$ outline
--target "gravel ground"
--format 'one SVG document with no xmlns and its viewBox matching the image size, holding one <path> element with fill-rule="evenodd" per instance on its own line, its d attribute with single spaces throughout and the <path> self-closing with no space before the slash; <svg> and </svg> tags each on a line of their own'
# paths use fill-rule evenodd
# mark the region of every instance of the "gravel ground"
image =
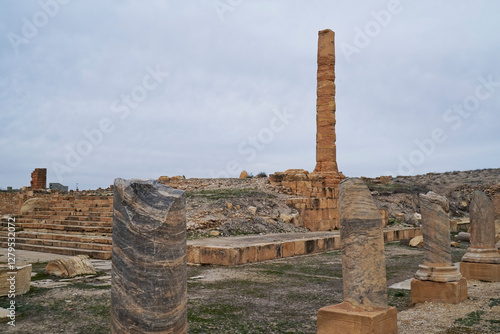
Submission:
<svg viewBox="0 0 500 334">
<path fill-rule="evenodd" d="M 444 333 L 448 334 L 457 333 L 500 333 L 500 282 L 491 283 L 476 281 L 468 281 L 468 288 L 469 299 L 458 304 L 439 304 L 426 302 L 418 304 L 411 308 L 398 313 L 398 325 L 400 334 L 421 334 Z"/>
</svg>

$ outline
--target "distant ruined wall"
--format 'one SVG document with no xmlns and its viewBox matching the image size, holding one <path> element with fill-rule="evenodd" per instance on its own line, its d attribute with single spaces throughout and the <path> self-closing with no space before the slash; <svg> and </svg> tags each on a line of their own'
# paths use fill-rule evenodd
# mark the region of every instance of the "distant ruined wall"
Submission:
<svg viewBox="0 0 500 334">
<path fill-rule="evenodd" d="M 42 190 L 48 188 L 46 187 L 47 169 L 45 168 L 37 168 L 32 172 L 31 177 L 31 186 L 32 190 Z"/>
</svg>

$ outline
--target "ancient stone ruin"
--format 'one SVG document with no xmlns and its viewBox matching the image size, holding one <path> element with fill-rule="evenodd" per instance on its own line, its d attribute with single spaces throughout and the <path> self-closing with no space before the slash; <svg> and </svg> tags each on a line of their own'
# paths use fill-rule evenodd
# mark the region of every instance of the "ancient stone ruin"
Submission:
<svg viewBox="0 0 500 334">
<path fill-rule="evenodd" d="M 448 199 L 433 192 L 419 195 L 422 218 L 422 224 L 424 244 L 424 264 L 419 265 L 419 269 L 411 283 L 412 303 L 418 303 L 428 301 L 435 302 L 455 304 L 467 299 L 467 282 L 460 273 L 458 267 L 453 265 L 451 255 L 450 241 L 449 237 L 450 233 L 450 224 L 448 215 L 449 209 L 449 204 Z"/>
<path fill-rule="evenodd" d="M 136 333 L 187 333 L 187 287 L 186 264 L 186 220 L 185 203 L 186 199 L 184 191 L 167 187 L 156 181 L 115 179 L 114 188 L 114 200 L 111 301 L 111 332 L 115 334 Z"/>
<path fill-rule="evenodd" d="M 32 190 L 42 190 L 47 188 L 46 185 L 47 169 L 45 168 L 37 168 L 32 172 L 31 177 L 31 186 Z"/>
<path fill-rule="evenodd" d="M 342 269 L 344 302 L 334 305 L 321 308 L 318 312 L 318 333 L 324 334 L 335 333 L 384 333 L 388 334 L 397 333 L 397 309 L 388 306 L 385 263 L 383 229 L 381 217 L 368 188 L 362 180 L 349 178 L 340 183 L 340 235 L 342 247 Z"/>
<path fill-rule="evenodd" d="M 484 192 L 479 191 L 475 191 L 472 198 L 469 208 L 471 225 L 470 232 L 471 236 L 470 241 L 470 245 L 460 264 L 460 270 L 463 276 L 467 279 L 473 279 L 485 281 L 496 282 L 500 281 L 500 255 L 495 246 L 495 216 L 493 203 Z"/>
<path fill-rule="evenodd" d="M 289 199 L 286 203 L 300 211 L 301 225 L 312 231 L 322 231 L 339 228 L 337 203 L 338 195 L 338 184 L 344 177 L 338 170 L 336 159 L 335 113 L 336 109 L 335 100 L 335 55 L 334 32 L 330 30 L 321 30 L 319 34 L 318 44 L 317 97 L 316 115 L 317 119 L 316 150 L 316 166 L 313 173 L 299 169 L 291 169 L 284 172 L 278 172 L 270 175 L 269 178 L 272 186 L 285 193 L 299 196 L 299 198 Z"/>
</svg>

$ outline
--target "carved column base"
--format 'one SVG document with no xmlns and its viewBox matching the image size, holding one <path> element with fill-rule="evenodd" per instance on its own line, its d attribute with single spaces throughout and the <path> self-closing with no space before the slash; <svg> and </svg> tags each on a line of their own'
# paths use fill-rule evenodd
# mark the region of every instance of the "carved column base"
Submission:
<svg viewBox="0 0 500 334">
<path fill-rule="evenodd" d="M 416 278 L 423 281 L 446 282 L 455 282 L 460 280 L 463 278 L 457 266 L 435 266 L 419 265 L 419 270 L 416 272 L 415 277 Z"/>
<path fill-rule="evenodd" d="M 462 262 L 484 263 L 495 264 L 500 264 L 500 254 L 496 248 L 473 248 L 471 247 L 467 249 L 467 253 L 462 257 Z"/>
<path fill-rule="evenodd" d="M 379 309 L 372 311 L 367 311 L 353 306 L 348 302 L 342 302 L 342 303 L 321 308 L 318 312 L 317 322 L 318 328 L 317 334 L 366 334 L 370 333 L 377 334 L 398 334 L 397 319 L 397 310 L 393 306 L 386 309 Z"/>
<path fill-rule="evenodd" d="M 467 279 L 472 279 L 489 282 L 500 282 L 500 264 L 496 263 L 490 264 L 484 263 L 460 262 L 460 270 L 463 276 Z"/>
<path fill-rule="evenodd" d="M 412 304 L 421 303 L 427 301 L 437 303 L 457 304 L 468 298 L 467 280 L 463 278 L 456 282 L 444 282 L 424 281 L 417 279 L 413 279 L 411 283 Z"/>
</svg>

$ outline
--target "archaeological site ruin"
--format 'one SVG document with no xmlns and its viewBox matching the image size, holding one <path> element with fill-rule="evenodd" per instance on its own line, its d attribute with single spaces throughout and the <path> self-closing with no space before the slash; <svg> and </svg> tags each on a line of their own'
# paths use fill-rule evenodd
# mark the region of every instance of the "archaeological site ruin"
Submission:
<svg viewBox="0 0 500 334">
<path fill-rule="evenodd" d="M 201 323 L 199 333 L 217 333 L 218 324 L 210 316 L 223 321 L 237 310 L 233 326 L 248 316 L 248 323 L 260 323 L 246 308 L 254 298 L 276 297 L 254 308 L 280 319 L 283 313 L 267 311 L 269 304 L 278 309 L 294 306 L 293 318 L 302 316 L 301 304 L 308 305 L 308 319 L 315 327 L 303 331 L 325 334 L 377 333 L 389 334 L 401 332 L 401 312 L 438 304 L 454 305 L 468 302 L 477 282 L 500 283 L 500 170 L 446 173 L 440 176 L 434 173 L 412 177 L 346 177 L 339 171 L 336 154 L 335 51 L 335 33 L 327 29 L 318 32 L 316 123 L 316 164 L 314 170 L 292 169 L 258 177 L 249 177 L 245 171 L 239 179 L 206 179 L 160 176 L 157 180 L 117 179 L 106 189 L 68 191 L 66 186 L 54 183 L 47 188 L 47 168 L 37 168 L 32 172 L 30 186 L 0 192 L 0 246 L 5 250 L 9 248 L 10 233 L 15 233 L 15 250 L 57 254 L 68 261 L 54 260 L 36 274 L 31 263 L 17 267 L 19 282 L 24 281 L 17 294 L 29 296 L 31 275 L 35 289 L 43 289 L 33 281 L 46 279 L 56 284 L 71 279 L 108 281 L 110 293 L 107 315 L 112 333 L 186 333 Z M 297 277 L 302 280 L 292 292 L 281 293 L 286 281 Z M 292 261 L 313 261 L 321 256 L 326 260 L 315 267 Z M 296 322 L 286 328 L 283 333 L 302 333 Z M 484 183 L 477 181 L 476 174 L 481 175 L 494 175 Z M 278 297 L 258 285 L 277 287 Z M 249 289 L 235 292 L 227 293 L 232 286 L 241 286 Z M 492 296 L 490 309 L 500 304 L 500 299 Z M 92 264 L 109 267 L 106 272 L 93 269 Z M 437 177 L 446 177 L 454 182 L 436 182 Z M 265 277 L 278 274 L 278 284 Z M 228 283 L 218 284 L 218 276 L 226 277 Z M 9 271 L 0 266 L 0 278 Z M 311 289 L 317 294 L 311 305 L 305 303 L 313 299 Z M 459 231 L 467 236 L 461 239 L 455 237 Z M 8 291 L 8 286 L 0 285 L 2 292 Z M 189 300 L 191 292 L 199 294 Z M 200 300 L 208 304 L 198 307 Z M 190 314 L 189 307 L 197 308 Z M 407 302 L 398 304 L 398 298 Z"/>
</svg>

